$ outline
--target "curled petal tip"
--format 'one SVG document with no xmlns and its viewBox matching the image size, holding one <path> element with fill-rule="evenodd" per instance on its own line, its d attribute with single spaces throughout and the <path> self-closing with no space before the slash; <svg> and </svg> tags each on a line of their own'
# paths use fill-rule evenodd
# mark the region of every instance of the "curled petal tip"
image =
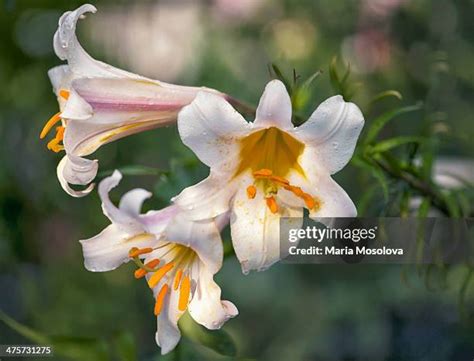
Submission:
<svg viewBox="0 0 474 361">
<path fill-rule="evenodd" d="M 54 36 L 54 49 L 58 57 L 63 60 L 67 60 L 69 51 L 69 48 L 74 47 L 77 40 L 75 33 L 76 28 L 76 24 L 79 18 L 83 17 L 83 13 L 84 14 L 88 12 L 95 13 L 97 10 L 93 5 L 89 4 L 84 4 L 75 10 L 64 13 L 59 20 L 58 28 Z"/>
</svg>

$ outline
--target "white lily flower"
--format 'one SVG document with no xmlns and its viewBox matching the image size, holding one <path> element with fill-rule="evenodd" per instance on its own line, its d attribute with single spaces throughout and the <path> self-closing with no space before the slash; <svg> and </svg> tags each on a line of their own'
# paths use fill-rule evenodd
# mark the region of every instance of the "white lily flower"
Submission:
<svg viewBox="0 0 474 361">
<path fill-rule="evenodd" d="M 105 215 L 111 220 L 111 224 L 95 237 L 80 241 L 82 245 L 86 268 L 91 271 L 100 272 L 112 270 L 124 263 L 133 260 L 139 267 L 135 273 L 135 278 L 139 279 L 145 277 L 156 299 L 154 312 L 157 317 L 156 343 L 161 347 L 162 354 L 166 354 L 176 346 L 180 338 L 180 332 L 177 326 L 178 319 L 187 310 L 196 321 L 209 329 L 218 329 L 230 318 L 235 317 L 238 313 L 237 308 L 229 301 L 221 300 L 221 290 L 213 279 L 214 274 L 221 268 L 223 259 L 223 248 L 219 232 L 228 222 L 228 216 L 224 215 L 214 220 L 192 221 L 175 204 L 159 211 L 151 211 L 141 216 L 140 211 L 143 201 L 152 195 L 143 189 L 135 189 L 123 195 L 118 208 L 110 201 L 108 193 L 120 182 L 121 174 L 116 170 L 113 175 L 103 180 L 98 187 Z"/>
<path fill-rule="evenodd" d="M 173 200 L 176 204 L 189 212 L 190 216 L 196 220 L 210 218 L 231 211 L 231 233 L 235 252 L 241 263 L 243 272 L 248 273 L 251 269 L 263 270 L 279 260 L 279 217 L 302 217 L 304 207 L 308 209 L 311 218 L 332 217 L 352 217 L 356 215 L 356 208 L 346 193 L 330 176 L 342 169 L 351 158 L 359 135 L 364 123 L 363 115 L 355 104 L 345 102 L 341 96 L 334 96 L 323 102 L 303 125 L 294 128 L 291 121 L 292 111 L 290 98 L 282 82 L 274 80 L 267 85 L 259 103 L 254 123 L 249 123 L 226 101 L 211 94 L 199 93 L 194 101 L 183 109 L 178 116 L 178 128 L 182 140 L 210 169 L 210 176 L 203 181 L 186 189 Z"/>
<path fill-rule="evenodd" d="M 84 158 L 94 152 L 102 145 L 131 134 L 174 123 L 180 109 L 194 99 L 198 91 L 205 90 L 221 96 L 225 95 L 214 90 L 202 87 L 190 87 L 174 85 L 140 76 L 111 66 L 92 58 L 81 46 L 75 34 L 77 21 L 88 12 L 97 12 L 93 5 L 86 4 L 73 11 L 66 12 L 59 20 L 59 25 L 54 37 L 54 49 L 59 58 L 67 61 L 67 65 L 58 66 L 49 70 L 49 76 L 58 99 L 60 110 L 45 125 L 39 137 L 44 138 L 59 121 L 61 125 L 56 127 L 56 135 L 48 144 L 48 149 L 57 152 L 65 150 L 66 154 L 59 164 L 57 172 L 60 183 L 67 193 L 77 197 L 84 196 L 92 190 L 94 184 L 90 184 L 97 174 L 98 161 Z M 85 189 L 77 191 L 71 188 L 69 184 L 80 185 L 88 185 Z"/>
</svg>

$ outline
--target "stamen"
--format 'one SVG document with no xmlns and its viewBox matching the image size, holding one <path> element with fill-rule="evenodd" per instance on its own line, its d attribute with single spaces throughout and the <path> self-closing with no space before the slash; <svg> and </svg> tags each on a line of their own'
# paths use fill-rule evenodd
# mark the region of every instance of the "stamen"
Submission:
<svg viewBox="0 0 474 361">
<path fill-rule="evenodd" d="M 299 197 L 303 197 L 304 193 L 300 187 L 288 185 L 290 186 L 284 188 L 290 191 L 295 194 L 295 195 Z"/>
<path fill-rule="evenodd" d="M 60 90 L 59 91 L 59 96 L 66 100 L 68 100 L 69 96 L 70 96 L 70 92 L 68 90 L 62 89 Z"/>
<path fill-rule="evenodd" d="M 48 141 L 47 148 L 48 149 L 56 153 L 60 152 L 60 151 L 64 150 L 64 146 L 58 143 L 61 141 L 55 138 L 49 142 Z"/>
<path fill-rule="evenodd" d="M 271 176 L 270 179 L 278 183 L 280 183 L 284 185 L 288 185 L 290 184 L 288 180 L 282 177 L 278 176 Z"/>
<path fill-rule="evenodd" d="M 61 113 L 59 112 L 55 114 L 47 121 L 40 134 L 40 139 L 42 139 L 48 134 L 55 124 L 61 120 Z"/>
<path fill-rule="evenodd" d="M 181 283 L 179 299 L 178 308 L 181 312 L 182 311 L 186 310 L 188 304 L 190 293 L 191 286 L 189 276 L 185 276 L 182 283 Z"/>
<path fill-rule="evenodd" d="M 161 312 L 163 305 L 165 297 L 168 291 L 168 285 L 166 284 L 164 285 L 163 285 L 159 292 L 157 297 L 156 300 L 154 311 L 155 316 L 158 316 Z"/>
<path fill-rule="evenodd" d="M 254 177 L 268 177 L 272 176 L 273 173 L 272 170 L 264 168 L 253 172 Z"/>
<path fill-rule="evenodd" d="M 140 268 L 136 270 L 134 274 L 135 278 L 138 279 L 143 278 L 149 271 L 143 268 Z M 153 269 L 159 265 L 160 261 L 159 259 L 155 259 L 151 261 L 150 261 L 145 264 L 145 267 L 148 267 Z"/>
<path fill-rule="evenodd" d="M 304 193 L 302 197 L 308 209 L 312 209 L 314 207 L 315 203 L 314 199 L 309 195 L 310 194 Z"/>
<path fill-rule="evenodd" d="M 254 199 L 256 195 L 257 190 L 255 186 L 253 185 L 251 185 L 247 187 L 247 197 L 250 199 Z"/>
<path fill-rule="evenodd" d="M 56 133 L 55 138 L 54 138 L 47 144 L 47 148 L 57 153 L 65 148 L 62 144 L 58 144 L 63 140 L 64 137 L 65 127 L 61 126 L 57 126 L 59 127 L 56 127 Z"/>
<path fill-rule="evenodd" d="M 302 197 L 305 203 L 307 208 L 311 210 L 315 208 L 319 208 L 320 207 L 320 203 L 313 197 L 309 194 L 308 193 L 304 193 Z"/>
<path fill-rule="evenodd" d="M 155 287 L 166 274 L 168 272 L 174 267 L 174 262 L 173 264 L 172 262 L 165 265 L 161 268 L 156 271 L 150 278 L 148 282 L 149 287 L 151 288 Z"/>
<path fill-rule="evenodd" d="M 175 276 L 174 283 L 174 290 L 177 290 L 183 273 L 182 269 L 179 269 L 176 274 Z"/>
<path fill-rule="evenodd" d="M 132 258 L 137 257 L 143 254 L 151 253 L 153 250 L 152 248 L 148 248 L 138 249 L 137 247 L 133 247 L 129 252 L 129 257 Z"/>
<path fill-rule="evenodd" d="M 267 206 L 270 210 L 274 214 L 278 212 L 278 205 L 274 197 L 272 196 L 266 198 L 266 202 Z"/>
</svg>

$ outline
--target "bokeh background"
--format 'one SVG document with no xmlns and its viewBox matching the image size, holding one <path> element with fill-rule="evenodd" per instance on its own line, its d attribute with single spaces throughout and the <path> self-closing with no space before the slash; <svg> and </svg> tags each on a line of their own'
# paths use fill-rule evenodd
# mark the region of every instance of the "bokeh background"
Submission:
<svg viewBox="0 0 474 361">
<path fill-rule="evenodd" d="M 324 99 L 334 94 L 327 70 L 332 58 L 337 55 L 341 66 L 351 63 L 351 78 L 357 90 L 352 100 L 366 110 L 367 122 L 383 110 L 423 102 L 423 113 L 405 114 L 385 129 L 385 136 L 422 133 L 428 125 L 439 137 L 434 156 L 434 178 L 447 187 L 459 187 L 461 180 L 473 182 L 474 5 L 472 0 L 365 0 L 361 1 L 301 0 L 172 0 L 164 1 L 95 1 L 99 11 L 79 24 L 79 36 L 84 46 L 94 57 L 136 73 L 174 83 L 214 87 L 254 105 L 270 77 L 268 65 L 275 62 L 283 72 L 307 77 L 319 69 L 324 70 L 311 87 L 310 102 L 300 113 L 305 117 Z M 3 0 L 0 11 L 0 310 L 11 318 L 0 321 L 0 344 L 29 343 L 41 336 L 56 343 L 64 351 L 54 357 L 59 360 L 215 360 L 230 360 L 190 337 L 185 337 L 177 351 L 163 359 L 154 341 L 153 300 L 144 282 L 134 281 L 132 264 L 106 274 L 86 272 L 78 240 L 93 236 L 107 225 L 96 192 L 82 199 L 72 199 L 61 190 L 54 171 L 61 156 L 48 151 L 38 135 L 44 123 L 58 109 L 46 71 L 60 62 L 53 53 L 52 39 L 60 14 L 83 4 L 77 1 L 49 0 Z M 235 259 L 229 256 L 217 278 L 225 296 L 237 305 L 241 314 L 226 324 L 223 339 L 207 342 L 224 344 L 229 334 L 241 359 L 296 360 L 472 360 L 474 356 L 474 290 L 465 279 L 465 268 L 455 267 L 446 272 L 434 272 L 428 277 L 414 267 L 378 265 L 277 265 L 265 272 L 243 276 Z M 131 187 L 146 187 L 156 196 L 146 204 L 146 209 L 164 206 L 172 195 L 206 176 L 207 170 L 179 141 L 175 126 L 132 136 L 104 147 L 94 155 L 100 159 L 102 176 L 115 168 L 131 169 L 130 173 L 148 173 L 136 165 L 164 171 L 141 175 L 128 175 L 114 194 L 115 199 Z M 335 176 L 354 200 L 363 215 L 400 215 L 391 198 L 365 197 L 375 180 L 351 164 Z M 371 97 L 389 88 L 401 92 L 403 99 L 387 98 L 377 107 L 368 107 Z M 396 185 L 389 183 L 391 194 L 396 192 Z M 12 318 L 28 329 L 12 323 Z"/>
</svg>

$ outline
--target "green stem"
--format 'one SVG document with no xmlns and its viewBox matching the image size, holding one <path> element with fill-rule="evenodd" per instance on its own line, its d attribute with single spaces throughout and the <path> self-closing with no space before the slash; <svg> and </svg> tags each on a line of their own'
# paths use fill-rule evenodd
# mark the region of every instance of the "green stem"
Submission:
<svg viewBox="0 0 474 361">
<path fill-rule="evenodd" d="M 427 182 L 422 180 L 414 173 L 408 171 L 404 169 L 400 170 L 394 168 L 387 162 L 383 160 L 379 159 L 374 159 L 377 165 L 383 170 L 390 176 L 395 179 L 404 181 L 406 183 L 414 190 L 420 194 L 426 197 L 430 198 L 432 205 L 441 211 L 445 215 L 449 217 L 451 215 L 449 211 L 449 207 L 447 206 L 446 202 L 441 194 L 435 190 L 431 184 Z"/>
</svg>

